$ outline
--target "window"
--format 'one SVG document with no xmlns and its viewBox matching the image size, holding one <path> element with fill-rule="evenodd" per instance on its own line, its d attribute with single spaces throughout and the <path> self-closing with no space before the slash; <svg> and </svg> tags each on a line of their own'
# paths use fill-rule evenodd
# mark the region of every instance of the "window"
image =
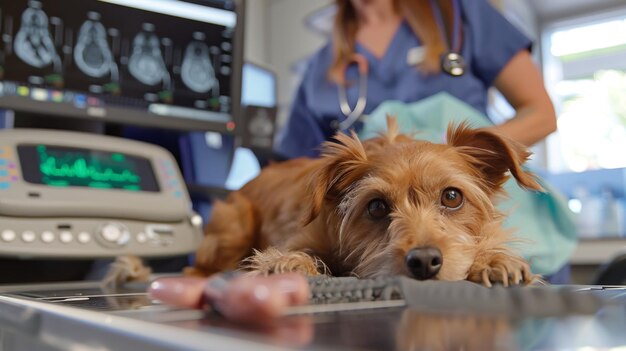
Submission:
<svg viewBox="0 0 626 351">
<path fill-rule="evenodd" d="M 558 132 L 548 139 L 548 155 L 547 160 L 548 170 L 554 172 L 579 172 L 597 169 L 608 169 L 626 167 L 626 10 L 621 13 L 601 14 L 552 24 L 544 31 L 543 40 L 544 75 L 547 87 L 556 107 L 558 119 Z"/>
</svg>

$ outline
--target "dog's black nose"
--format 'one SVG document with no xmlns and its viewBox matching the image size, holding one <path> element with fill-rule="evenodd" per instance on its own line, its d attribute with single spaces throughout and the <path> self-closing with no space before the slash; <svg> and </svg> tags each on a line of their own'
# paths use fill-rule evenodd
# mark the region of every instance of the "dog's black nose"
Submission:
<svg viewBox="0 0 626 351">
<path fill-rule="evenodd" d="M 421 280 L 429 279 L 435 276 L 439 271 L 443 262 L 443 258 L 440 250 L 434 247 L 425 247 L 421 248 L 416 248 L 409 251 L 406 256 L 406 266 L 416 279 Z"/>
</svg>

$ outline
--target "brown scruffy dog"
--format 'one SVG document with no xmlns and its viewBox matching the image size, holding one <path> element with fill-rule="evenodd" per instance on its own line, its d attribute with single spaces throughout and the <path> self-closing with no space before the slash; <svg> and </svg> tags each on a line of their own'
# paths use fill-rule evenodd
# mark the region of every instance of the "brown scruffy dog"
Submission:
<svg viewBox="0 0 626 351">
<path fill-rule="evenodd" d="M 494 200 L 503 193 L 502 186 L 510 173 L 523 188 L 541 190 L 533 175 L 521 168 L 530 154 L 523 146 L 485 129 L 472 129 L 464 124 L 448 127 L 447 144 L 435 144 L 399 134 L 396 120 L 388 118 L 388 133 L 362 143 L 355 135 L 337 134 L 336 141 L 323 144 L 323 156 L 318 159 L 296 159 L 266 167 L 259 176 L 221 202 L 216 203 L 202 243 L 197 252 L 195 266 L 186 268 L 185 274 L 205 276 L 216 272 L 241 268 L 265 274 L 297 271 L 310 275 L 325 274 L 366 278 L 394 275 L 406 275 L 420 280 L 431 279 L 454 281 L 465 279 L 490 286 L 496 282 L 506 285 L 531 283 L 536 276 L 531 273 L 527 262 L 507 246 L 512 237 L 502 227 L 503 216 L 494 205 Z"/>
</svg>

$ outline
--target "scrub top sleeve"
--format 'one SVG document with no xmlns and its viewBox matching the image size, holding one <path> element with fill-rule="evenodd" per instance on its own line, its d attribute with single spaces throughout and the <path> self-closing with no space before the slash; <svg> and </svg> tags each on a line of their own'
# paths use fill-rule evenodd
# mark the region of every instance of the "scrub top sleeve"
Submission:
<svg viewBox="0 0 626 351">
<path fill-rule="evenodd" d="M 307 77 L 306 73 L 292 105 L 291 113 L 286 123 L 281 129 L 277 138 L 276 152 L 285 157 L 292 158 L 304 156 L 313 157 L 319 156 L 319 146 L 325 140 L 321 128 L 312 112 L 308 108 L 305 88 Z"/>
<path fill-rule="evenodd" d="M 477 77 L 481 79 L 486 86 L 491 86 L 501 71 L 514 55 L 523 50 L 530 50 L 532 41 L 511 24 L 501 13 L 485 0 L 461 0 L 464 21 L 466 29 L 469 28 L 470 33 L 466 33 L 464 40 L 470 40 L 472 59 L 472 69 Z"/>
</svg>

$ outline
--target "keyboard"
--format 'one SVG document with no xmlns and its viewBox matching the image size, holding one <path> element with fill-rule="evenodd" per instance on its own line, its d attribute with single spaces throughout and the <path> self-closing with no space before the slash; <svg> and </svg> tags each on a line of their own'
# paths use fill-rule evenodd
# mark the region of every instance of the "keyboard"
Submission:
<svg viewBox="0 0 626 351">
<path fill-rule="evenodd" d="M 593 314 L 610 302 L 598 295 L 567 286 L 548 285 L 504 287 L 499 285 L 489 288 L 467 281 L 419 281 L 401 276 L 388 277 L 373 279 L 359 279 L 351 277 L 322 277 L 309 277 L 311 296 L 309 305 L 292 308 L 290 314 L 341 311 L 345 310 L 407 306 L 421 311 L 433 312 L 475 313 L 505 315 L 517 318 L 562 316 L 576 314 Z"/>
</svg>

